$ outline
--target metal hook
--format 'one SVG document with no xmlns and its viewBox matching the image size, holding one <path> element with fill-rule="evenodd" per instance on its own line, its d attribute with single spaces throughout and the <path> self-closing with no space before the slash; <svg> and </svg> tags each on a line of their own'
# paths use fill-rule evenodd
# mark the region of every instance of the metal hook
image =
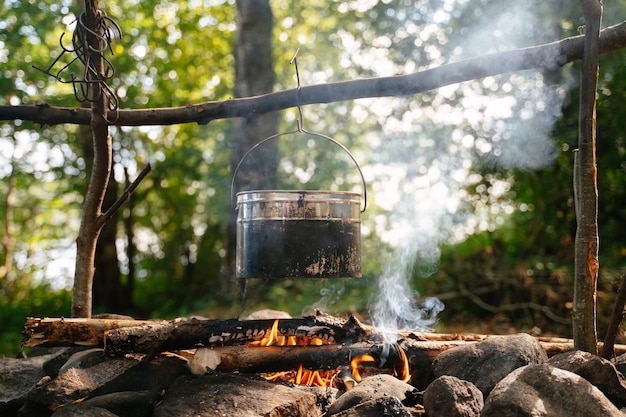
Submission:
<svg viewBox="0 0 626 417">
<path fill-rule="evenodd" d="M 299 119 L 297 119 L 297 130 L 288 132 L 278 133 L 268 137 L 260 141 L 250 148 L 243 156 L 234 169 L 231 181 L 231 204 L 237 210 L 235 199 L 235 184 L 237 174 L 245 159 L 256 149 L 267 141 L 291 134 L 302 133 L 325 139 L 340 147 L 351 159 L 355 164 L 362 180 L 364 201 L 361 210 L 362 214 L 366 210 L 367 206 L 367 187 L 364 175 L 356 159 L 348 149 L 342 144 L 336 140 L 324 134 L 308 131 L 303 126 L 303 116 L 300 101 L 300 91 L 301 87 L 300 78 L 297 62 L 298 47 L 289 63 L 295 65 L 295 69 L 297 82 L 296 95 L 296 105 L 299 115 Z"/>
<path fill-rule="evenodd" d="M 301 133 L 304 129 L 303 124 L 303 115 L 300 103 L 300 91 L 301 87 L 299 71 L 297 63 L 297 56 L 300 48 L 297 48 L 289 64 L 294 64 L 295 68 L 296 78 L 297 82 L 296 91 L 296 105 L 299 115 L 299 119 L 297 119 L 297 131 Z"/>
</svg>

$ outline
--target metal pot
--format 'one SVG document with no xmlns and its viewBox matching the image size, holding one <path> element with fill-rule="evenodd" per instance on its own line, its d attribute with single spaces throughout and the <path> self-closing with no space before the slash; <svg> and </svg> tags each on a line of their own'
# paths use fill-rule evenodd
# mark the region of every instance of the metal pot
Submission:
<svg viewBox="0 0 626 417">
<path fill-rule="evenodd" d="M 365 201 L 361 210 L 361 194 L 352 192 L 293 190 L 255 190 L 236 193 L 237 227 L 236 278 L 340 278 L 361 277 L 361 212 L 365 210 Z M 305 131 L 307 133 L 327 139 L 341 147 L 356 162 L 354 158 L 344 146 L 327 136 Z M 280 135 L 276 135 L 262 141 L 249 150 L 242 160 L 259 145 Z M 357 163 L 363 182 L 363 192 L 366 193 L 363 175 Z M 233 189 L 237 169 L 233 176 Z"/>
</svg>

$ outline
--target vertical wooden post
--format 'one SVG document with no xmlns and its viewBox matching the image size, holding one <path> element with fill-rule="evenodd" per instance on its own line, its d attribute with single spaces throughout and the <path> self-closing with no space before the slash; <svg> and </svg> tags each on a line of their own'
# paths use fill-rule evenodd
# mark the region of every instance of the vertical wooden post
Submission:
<svg viewBox="0 0 626 417">
<path fill-rule="evenodd" d="M 599 266 L 598 255 L 599 238 L 597 221 L 598 202 L 596 147 L 596 96 L 598 81 L 599 36 L 602 16 L 602 0 L 580 0 L 585 20 L 585 34 L 583 63 L 581 77 L 579 120 L 579 139 L 577 155 L 575 162 L 575 174 L 574 183 L 577 225 L 575 245 L 575 278 L 573 318 L 573 336 L 575 348 L 597 354 L 596 305 L 597 282 Z"/>
<path fill-rule="evenodd" d="M 75 273 L 72 306 L 72 317 L 90 318 L 92 311 L 92 295 L 93 279 L 95 271 L 95 256 L 97 240 L 104 223 L 101 210 L 111 170 L 112 158 L 112 146 L 107 119 L 107 98 L 102 89 L 102 83 L 106 82 L 106 76 L 104 72 L 104 62 L 102 54 L 105 47 L 101 32 L 103 27 L 96 0 L 84 0 L 85 10 L 81 20 L 89 30 L 84 31 L 85 53 L 84 60 L 85 68 L 85 85 L 87 89 L 87 97 L 91 104 L 92 115 L 90 124 L 94 151 L 93 168 L 85 198 L 80 228 L 76 242 L 77 246 L 76 268 Z M 76 30 L 82 30 L 80 21 Z"/>
</svg>

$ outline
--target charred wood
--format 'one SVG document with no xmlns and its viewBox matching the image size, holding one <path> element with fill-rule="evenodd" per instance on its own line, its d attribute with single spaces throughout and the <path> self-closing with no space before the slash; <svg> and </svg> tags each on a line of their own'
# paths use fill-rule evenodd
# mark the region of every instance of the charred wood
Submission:
<svg viewBox="0 0 626 417">
<path fill-rule="evenodd" d="M 240 370 L 254 372 L 261 368 L 265 372 L 285 370 L 285 363 L 315 364 L 318 370 L 336 365 L 357 354 L 368 353 L 379 359 L 382 342 L 379 331 L 361 323 L 355 318 L 342 319 L 320 313 L 315 315 L 301 318 L 281 319 L 278 324 L 278 334 L 283 336 L 316 337 L 330 344 L 315 346 L 267 347 L 259 349 L 253 347 L 241 348 L 248 342 L 259 340 L 264 337 L 276 320 L 246 320 L 232 319 L 218 320 L 180 319 L 169 321 L 152 321 L 99 319 L 29 318 L 25 326 L 22 345 L 30 347 L 79 346 L 104 347 L 109 354 L 120 355 L 133 353 L 155 355 L 163 352 L 205 347 L 220 348 L 223 356 L 222 368 L 235 370 L 236 363 L 249 364 Z M 443 351 L 453 347 L 485 340 L 490 335 L 472 334 L 448 334 L 406 332 L 398 334 L 398 342 L 406 352 L 411 364 L 419 368 L 431 362 Z M 573 340 L 565 338 L 537 337 L 549 356 L 574 349 Z M 615 345 L 615 356 L 626 353 L 626 345 Z M 281 369 L 272 370 L 268 363 Z"/>
<path fill-rule="evenodd" d="M 126 320 L 45 318 L 47 319 L 29 318 L 25 326 L 22 345 L 31 347 L 38 346 L 50 347 L 79 345 L 105 347 L 109 354 L 142 353 L 154 355 L 164 351 L 185 349 L 208 346 L 240 345 L 263 338 L 274 323 L 275 319 L 255 320 L 226 319 L 222 320 L 188 319 L 178 319 L 170 321 L 142 321 Z M 376 339 L 377 334 L 353 317 L 346 320 L 320 313 L 313 316 L 290 319 L 280 319 L 277 333 L 282 336 L 317 337 L 329 343 L 344 342 L 352 342 Z"/>
</svg>

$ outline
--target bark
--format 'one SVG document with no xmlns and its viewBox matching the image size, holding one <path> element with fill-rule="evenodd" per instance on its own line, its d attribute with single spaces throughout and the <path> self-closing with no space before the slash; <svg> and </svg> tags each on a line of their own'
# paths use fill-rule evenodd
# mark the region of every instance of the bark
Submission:
<svg viewBox="0 0 626 417">
<path fill-rule="evenodd" d="M 116 241 L 118 228 L 117 215 L 114 215 L 111 220 L 106 222 L 102 229 L 97 242 L 95 258 L 95 265 L 93 305 L 95 309 L 102 312 L 121 313 L 125 312 L 126 307 L 123 303 L 123 289 L 117 253 Z M 109 208 L 114 204 L 118 197 L 118 184 L 111 175 L 108 184 L 103 202 L 103 207 Z"/>
<path fill-rule="evenodd" d="M 54 318 L 28 318 L 24 330 L 22 334 L 23 338 L 22 346 L 30 347 L 39 346 L 44 347 L 67 346 L 85 346 L 102 347 L 104 344 L 104 335 L 107 330 L 118 329 L 131 326 L 153 325 L 163 323 L 162 321 L 116 320 L 118 319 Z"/>
<path fill-rule="evenodd" d="M 343 320 L 323 315 L 319 316 L 280 320 L 278 328 L 280 334 L 305 336 L 316 335 L 332 335 L 335 343 L 331 344 L 299 346 L 243 346 L 246 342 L 260 340 L 268 331 L 275 320 L 198 320 L 146 321 L 94 319 L 39 319 L 29 318 L 24 331 L 24 346 L 81 346 L 104 347 L 108 353 L 117 355 L 136 354 L 156 355 L 160 353 L 174 351 L 190 360 L 195 361 L 194 367 L 207 368 L 221 372 L 237 372 L 256 373 L 290 371 L 297 370 L 301 364 L 305 369 L 320 370 L 334 370 L 349 366 L 352 359 L 367 354 L 375 358 L 376 373 L 382 371 L 378 367 L 384 357 L 384 372 L 401 369 L 401 360 L 397 349 L 386 350 L 375 329 L 361 324 L 354 319 Z M 484 341 L 490 335 L 470 334 L 398 333 L 398 342 L 408 358 L 411 375 L 410 384 L 423 389 L 433 380 L 432 363 L 440 353 L 448 349 Z M 575 345 L 571 339 L 538 337 L 537 339 L 549 356 L 573 350 Z M 192 358 L 198 346 L 212 350 L 209 361 Z M 626 353 L 626 345 L 615 345 L 616 355 Z"/>
<path fill-rule="evenodd" d="M 158 320 L 150 321 L 117 319 L 51 318 L 28 318 L 23 333 L 23 346 L 32 347 L 86 346 L 105 347 L 108 353 L 121 355 L 129 353 L 140 353 L 154 355 L 170 350 L 180 350 L 204 347 L 219 349 L 234 358 L 245 343 L 259 340 L 267 334 L 274 323 L 274 319 L 249 320 L 229 319 L 220 320 L 178 319 L 170 321 Z M 278 334 L 284 336 L 320 337 L 334 343 L 315 347 L 331 352 L 340 349 L 343 345 L 369 349 L 380 345 L 381 337 L 375 328 L 361 323 L 352 316 L 346 320 L 319 313 L 314 316 L 279 320 Z M 428 352 L 427 357 L 434 357 L 440 352 L 452 347 L 486 340 L 491 335 L 475 334 L 398 332 L 398 339 L 404 348 Z M 536 337 L 550 356 L 574 349 L 574 343 L 572 339 L 553 337 Z M 615 350 L 618 355 L 626 352 L 626 345 L 616 345 Z M 259 353 L 259 361 L 264 361 L 273 353 Z M 262 371 L 284 370 L 267 368 Z M 295 347 L 291 347 L 293 352 L 301 352 Z M 288 352 L 289 350 L 280 351 L 272 350 L 270 352 Z M 328 353 L 332 357 L 341 353 Z M 241 353 L 243 358 L 251 353 Z"/>
<path fill-rule="evenodd" d="M 575 264 L 574 303 L 572 316 L 573 322 L 573 338 L 577 349 L 597 354 L 596 303 L 597 280 L 599 267 L 598 254 L 599 241 L 597 220 L 598 200 L 596 150 L 596 95 L 598 84 L 598 65 L 600 28 L 602 15 L 602 3 L 598 0 L 581 0 L 585 21 L 584 50 L 581 79 L 580 96 L 578 149 L 575 161 L 574 177 L 577 225 L 575 248 Z"/>
<path fill-rule="evenodd" d="M 552 43 L 472 58 L 408 75 L 357 80 L 306 86 L 299 89 L 299 101 L 301 105 L 325 103 L 373 97 L 407 96 L 422 93 L 452 84 L 510 72 L 531 69 L 553 69 L 582 58 L 584 46 L 584 36 L 575 36 Z M 247 117 L 296 107 L 298 103 L 297 89 L 291 89 L 258 96 L 161 109 L 142 109 L 120 110 L 116 112 L 117 118 L 110 124 L 121 126 L 164 125 L 187 123 L 208 123 L 213 120 L 238 117 Z M 0 120 L 28 120 L 44 125 L 69 124 L 90 124 L 90 111 L 86 109 L 49 106 L 45 105 L 0 106 Z M 600 31 L 600 53 L 606 53 L 626 47 L 626 21 Z"/>
<path fill-rule="evenodd" d="M 135 285 L 135 255 L 137 251 L 134 239 L 134 221 L 133 212 L 135 200 L 135 196 L 130 196 L 127 205 L 127 210 L 125 210 L 123 217 L 124 230 L 127 242 L 126 255 L 128 262 L 126 280 L 122 293 L 123 305 L 126 306 L 127 310 L 132 310 L 134 306 L 133 296 Z M 125 167 L 124 171 L 125 177 L 125 184 L 127 188 L 132 184 L 128 175 L 128 171 Z"/>
<path fill-rule="evenodd" d="M 235 81 L 234 94 L 236 98 L 256 96 L 271 92 L 274 84 L 274 74 L 272 62 L 272 38 L 273 18 L 269 0 L 237 0 L 237 29 L 235 52 Z M 276 189 L 276 175 L 278 163 L 278 147 L 276 142 L 272 141 L 254 152 L 239 170 L 236 183 L 237 191 L 256 189 Z M 260 140 L 277 132 L 277 115 L 273 113 L 259 114 L 253 111 L 234 121 L 232 151 L 230 164 L 232 173 L 247 151 Z M 231 209 L 227 227 L 226 246 L 222 283 L 222 293 L 227 296 L 232 296 L 234 288 L 242 296 L 244 292 L 243 283 L 235 280 L 236 238 L 236 211 Z"/>
<path fill-rule="evenodd" d="M 88 67 L 85 72 L 86 78 L 87 97 L 91 104 L 90 115 L 90 123 L 94 152 L 93 166 L 83 208 L 83 213 L 78 236 L 76 241 L 77 252 L 72 305 L 72 317 L 91 318 L 92 308 L 92 295 L 93 279 L 95 271 L 95 256 L 98 237 L 104 224 L 101 211 L 111 169 L 112 153 L 112 146 L 107 117 L 107 97 L 101 89 L 101 82 L 106 82 L 103 58 L 101 54 L 103 43 L 95 31 L 98 25 L 99 14 L 94 0 L 85 0 L 85 20 L 87 28 L 92 29 L 85 34 L 85 40 L 88 45 Z"/>
<path fill-rule="evenodd" d="M 249 373 L 259 373 L 295 370 L 301 365 L 306 369 L 317 370 L 336 369 L 350 364 L 351 359 L 366 354 L 370 355 L 376 359 L 376 366 L 381 363 L 381 358 L 384 354 L 382 343 L 358 342 L 315 346 L 280 346 L 258 347 L 216 347 L 212 349 L 219 358 L 219 363 L 214 370 L 221 372 L 230 372 L 237 371 Z M 412 377 L 410 383 L 415 386 L 425 388 L 434 378 L 431 367 L 432 363 L 440 353 L 452 348 L 478 342 L 489 337 L 484 335 L 475 340 L 454 339 L 454 335 L 445 335 L 451 340 L 442 340 L 441 335 L 434 334 L 422 336 L 432 336 L 432 340 L 399 339 L 399 345 L 404 351 L 409 361 Z M 543 338 L 539 342 L 549 357 L 575 349 L 572 340 Z M 401 360 L 396 351 L 391 348 L 391 356 L 385 360 L 385 366 L 392 369 L 400 367 Z M 616 345 L 616 353 L 621 354 L 626 352 L 626 345 Z"/>
</svg>

